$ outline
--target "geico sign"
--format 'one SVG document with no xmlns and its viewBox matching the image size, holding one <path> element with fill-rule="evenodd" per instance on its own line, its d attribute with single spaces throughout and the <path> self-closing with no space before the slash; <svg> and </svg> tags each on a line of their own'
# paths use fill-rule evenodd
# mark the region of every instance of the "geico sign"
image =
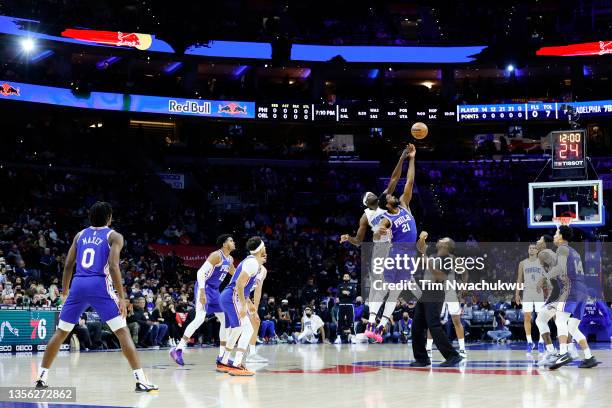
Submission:
<svg viewBox="0 0 612 408">
<path fill-rule="evenodd" d="M 20 351 L 32 351 L 32 345 L 17 345 L 15 349 L 15 350 L 19 352 Z"/>
</svg>

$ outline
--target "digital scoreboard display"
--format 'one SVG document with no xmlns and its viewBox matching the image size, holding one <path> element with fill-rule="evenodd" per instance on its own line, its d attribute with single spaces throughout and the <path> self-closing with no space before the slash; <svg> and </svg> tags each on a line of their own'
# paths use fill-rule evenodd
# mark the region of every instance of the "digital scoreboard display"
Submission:
<svg viewBox="0 0 612 408">
<path fill-rule="evenodd" d="M 586 134 L 585 130 L 573 130 L 569 131 L 558 131 L 552 132 L 552 169 L 577 169 L 585 167 L 585 146 Z"/>
</svg>

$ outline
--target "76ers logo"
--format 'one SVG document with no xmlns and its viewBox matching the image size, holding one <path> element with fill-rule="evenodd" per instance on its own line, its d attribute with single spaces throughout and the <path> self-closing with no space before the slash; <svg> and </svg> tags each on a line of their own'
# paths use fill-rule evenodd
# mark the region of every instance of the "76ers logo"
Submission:
<svg viewBox="0 0 612 408">
<path fill-rule="evenodd" d="M 15 87 L 7 83 L 4 83 L 0 85 L 0 95 L 5 96 L 20 96 L 20 88 Z"/>
</svg>

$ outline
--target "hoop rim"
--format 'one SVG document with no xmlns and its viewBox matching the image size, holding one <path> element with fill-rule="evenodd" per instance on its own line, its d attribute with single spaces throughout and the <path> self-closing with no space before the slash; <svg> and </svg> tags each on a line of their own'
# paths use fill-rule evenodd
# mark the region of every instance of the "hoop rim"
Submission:
<svg viewBox="0 0 612 408">
<path fill-rule="evenodd" d="M 556 225 L 557 223 L 557 227 L 564 225 L 569 226 L 574 219 L 573 217 L 565 216 L 560 216 L 556 217 L 553 217 L 553 223 L 554 221 Z"/>
</svg>

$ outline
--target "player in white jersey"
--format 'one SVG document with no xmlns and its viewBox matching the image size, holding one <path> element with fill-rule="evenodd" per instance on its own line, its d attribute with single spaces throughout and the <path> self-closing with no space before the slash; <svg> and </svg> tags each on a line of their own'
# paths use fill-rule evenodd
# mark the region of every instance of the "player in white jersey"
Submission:
<svg viewBox="0 0 612 408">
<path fill-rule="evenodd" d="M 528 257 L 519 263 L 517 277 L 517 287 L 515 295 L 515 301 L 518 305 L 522 304 L 522 308 L 524 316 L 524 327 L 527 341 L 526 352 L 531 353 L 536 348 L 533 342 L 531 334 L 532 316 L 533 312 L 539 313 L 544 305 L 544 296 L 542 290 L 538 286 L 545 273 L 544 268 L 538 258 L 538 249 L 536 244 L 530 244 L 528 250 Z M 520 284 L 524 284 L 522 297 L 521 299 L 519 287 Z M 541 336 L 540 343 L 543 343 Z"/>
<path fill-rule="evenodd" d="M 249 299 L 248 314 L 250 323 L 253 329 L 247 352 L 246 363 L 268 363 L 267 359 L 257 353 L 256 344 L 261 321 L 259 317 L 258 312 L 260 302 L 263 288 L 263 283 L 267 275 L 267 269 L 262 265 L 257 275 L 255 284 L 251 290 L 253 294 L 253 300 Z"/>
<path fill-rule="evenodd" d="M 384 197 L 388 194 L 393 194 L 401 176 L 404 162 L 408 156 L 409 150 L 415 150 L 414 145 L 409 144 L 407 148 L 403 151 L 394 169 L 387 187 L 378 198 L 373 192 L 367 192 L 363 197 L 362 202 L 365 207 L 364 213 L 360 219 L 358 231 L 354 237 L 347 234 L 341 236 L 340 243 L 348 242 L 359 247 L 365 238 L 369 226 L 373 233 L 373 238 L 372 259 L 377 258 L 386 258 L 389 252 L 391 237 L 390 233 L 386 234 L 380 234 L 378 230 L 380 222 L 383 218 L 386 208 L 379 206 L 379 197 Z M 374 324 L 385 294 L 378 291 L 370 291 L 368 295 L 368 299 L 367 303 L 370 311 L 369 320 L 369 324 Z"/>
</svg>

